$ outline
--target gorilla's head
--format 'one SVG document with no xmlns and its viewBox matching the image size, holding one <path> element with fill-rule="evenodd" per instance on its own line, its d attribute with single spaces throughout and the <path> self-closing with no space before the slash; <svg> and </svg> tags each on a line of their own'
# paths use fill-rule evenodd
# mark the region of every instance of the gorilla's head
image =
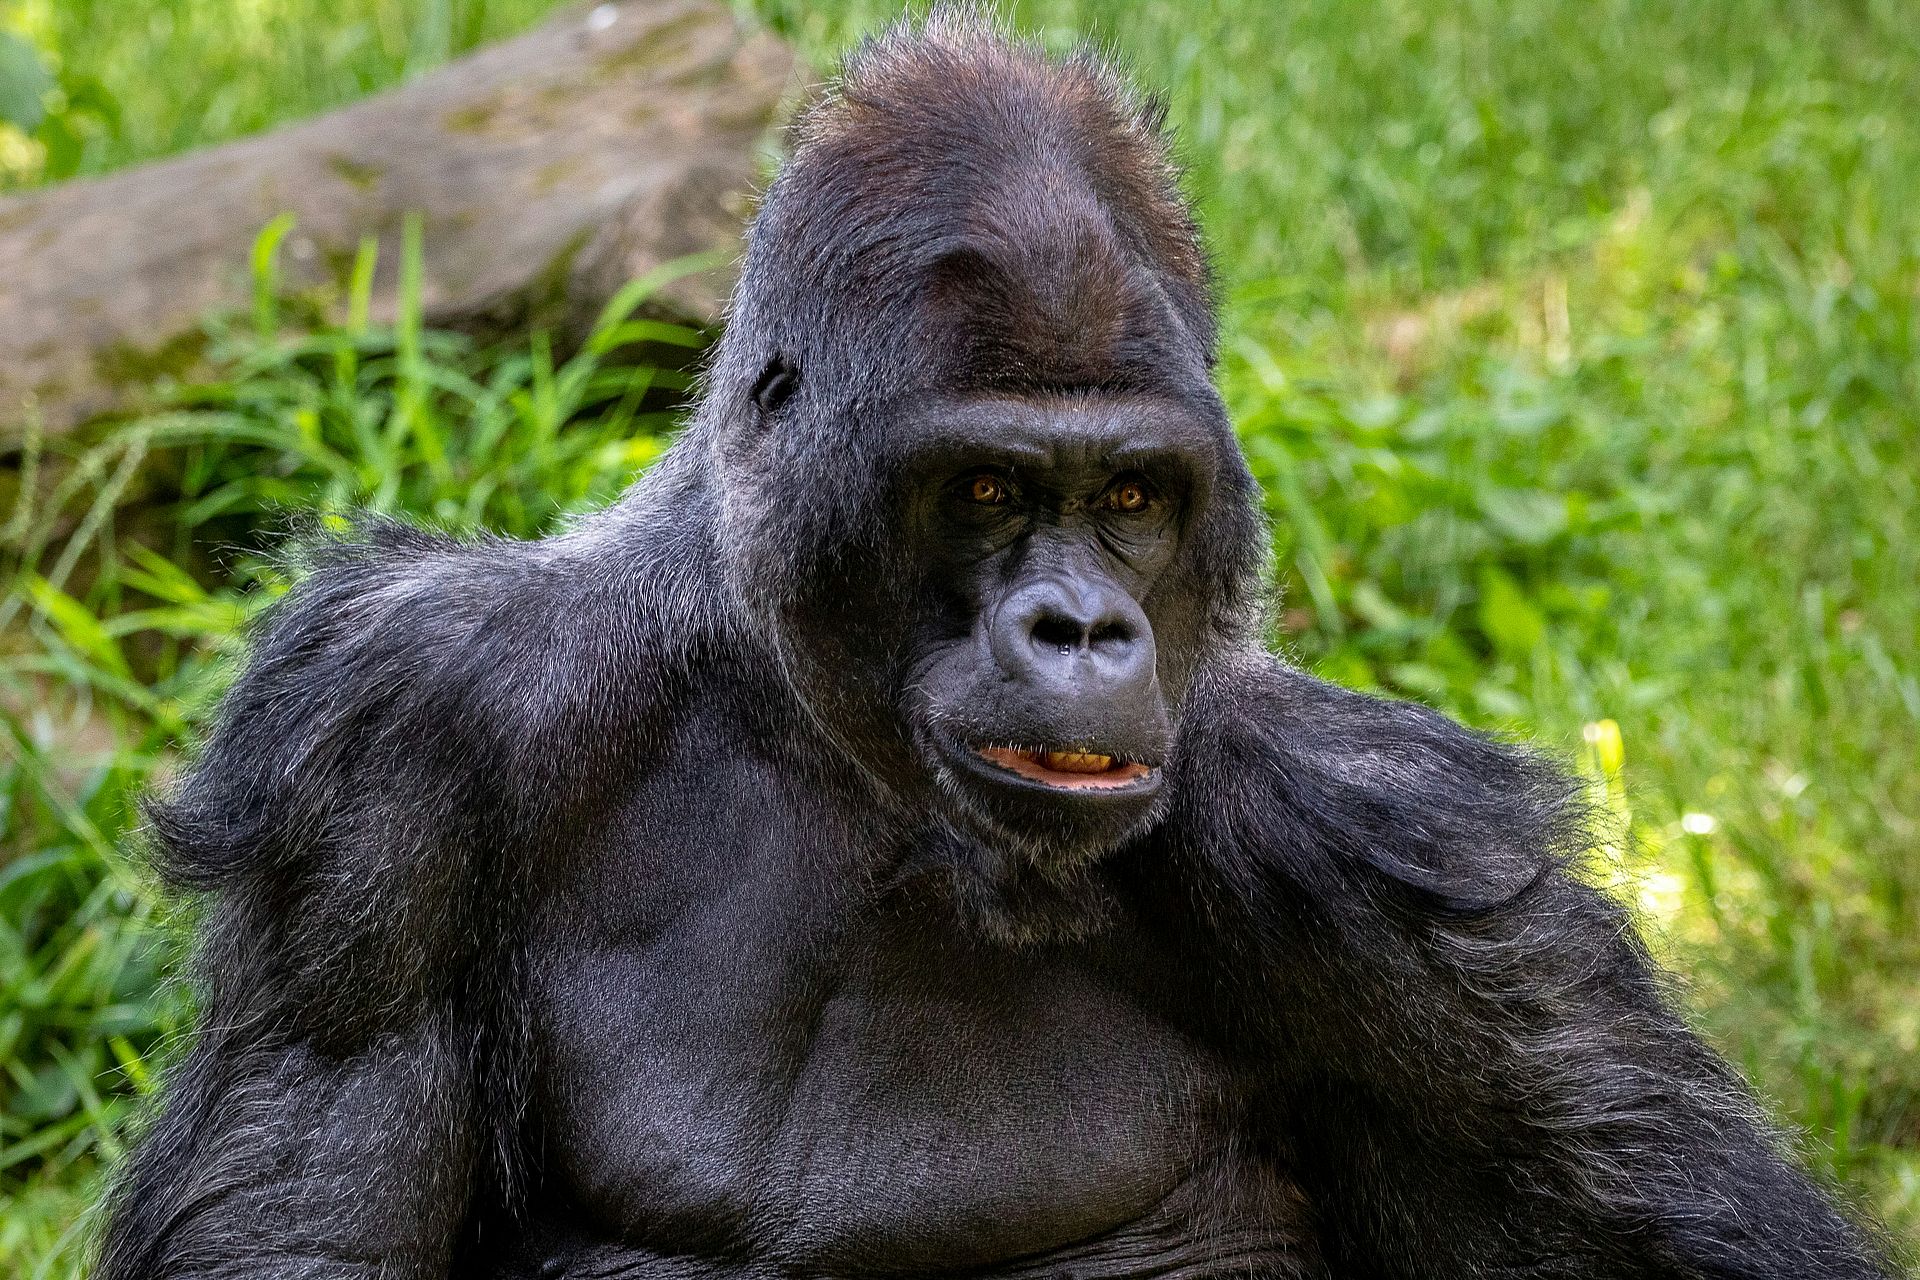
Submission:
<svg viewBox="0 0 1920 1280">
<path fill-rule="evenodd" d="M 1185 693 L 1200 663 L 1247 642 L 1265 543 L 1249 475 L 1211 380 L 1215 326 L 1207 263 L 1169 155 L 1159 112 L 1089 54 L 1057 61 L 950 12 L 868 43 L 850 57 L 835 91 L 795 126 L 792 153 L 755 222 L 731 321 L 710 376 L 700 419 L 722 479 L 728 580 L 813 719 L 903 803 L 936 814 L 1001 867 L 1066 878 L 1152 820 Z"/>
</svg>

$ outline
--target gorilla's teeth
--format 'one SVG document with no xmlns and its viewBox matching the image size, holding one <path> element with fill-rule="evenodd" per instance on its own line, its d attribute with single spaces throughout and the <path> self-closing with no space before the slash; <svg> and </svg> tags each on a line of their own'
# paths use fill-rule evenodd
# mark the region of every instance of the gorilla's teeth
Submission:
<svg viewBox="0 0 1920 1280">
<path fill-rule="evenodd" d="M 1101 773 L 1112 769 L 1114 761 L 1111 756 L 1096 753 L 1073 751 L 1045 751 L 1040 762 L 1046 767 L 1057 771 L 1079 773 Z"/>
</svg>

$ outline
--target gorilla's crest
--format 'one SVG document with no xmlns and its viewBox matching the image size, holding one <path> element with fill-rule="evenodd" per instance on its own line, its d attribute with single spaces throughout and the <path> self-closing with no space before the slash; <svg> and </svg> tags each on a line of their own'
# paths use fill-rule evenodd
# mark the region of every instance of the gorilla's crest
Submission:
<svg viewBox="0 0 1920 1280">
<path fill-rule="evenodd" d="M 1203 367 L 1212 361 L 1215 333 L 1209 266 L 1171 158 L 1161 102 L 1137 94 L 1090 50 L 1055 59 L 966 10 L 942 9 L 920 24 L 897 27 L 860 45 L 827 95 L 795 124 L 791 159 L 772 188 L 754 228 L 734 324 L 751 333 L 773 332 L 793 360 L 818 362 L 822 340 L 871 353 L 866 342 L 844 342 L 849 329 L 887 336 L 874 346 L 896 357 L 861 369 L 863 383 L 911 381 L 936 353 L 942 370 L 976 388 L 1123 390 L 1162 383 L 1169 358 Z M 754 282 L 801 280 L 809 288 L 771 293 Z"/>
</svg>

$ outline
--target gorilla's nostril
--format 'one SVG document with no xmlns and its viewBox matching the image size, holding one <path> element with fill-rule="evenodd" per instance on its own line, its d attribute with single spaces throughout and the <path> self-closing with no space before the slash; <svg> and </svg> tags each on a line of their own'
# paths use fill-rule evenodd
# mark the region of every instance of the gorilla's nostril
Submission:
<svg viewBox="0 0 1920 1280">
<path fill-rule="evenodd" d="M 1031 633 L 1035 643 L 1069 652 L 1081 644 L 1086 633 L 1081 624 L 1058 614 L 1044 614 L 1033 623 Z"/>
<path fill-rule="evenodd" d="M 1074 696 L 1109 696 L 1114 688 L 1152 678 L 1153 644 L 1151 628 L 1138 607 L 1118 584 L 1104 578 L 1085 575 L 1043 579 L 1022 585 L 1002 607 L 987 615 L 987 639 L 999 668 L 1012 677 Z"/>
</svg>

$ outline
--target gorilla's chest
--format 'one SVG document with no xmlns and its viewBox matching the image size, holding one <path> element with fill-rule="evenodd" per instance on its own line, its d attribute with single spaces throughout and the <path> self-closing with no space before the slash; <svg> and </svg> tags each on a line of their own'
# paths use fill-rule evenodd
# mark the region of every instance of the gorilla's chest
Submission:
<svg viewBox="0 0 1920 1280">
<path fill-rule="evenodd" d="M 990 1003 L 955 990 L 910 992 L 873 973 L 857 973 L 816 991 L 739 972 L 766 959 L 737 953 L 698 963 L 681 955 L 579 956 L 574 978 L 549 994 L 548 1144 L 585 1207 L 624 1238 L 674 1248 L 750 1240 L 806 1261 L 884 1257 L 896 1267 L 978 1263 L 1091 1237 L 1145 1216 L 1179 1186 L 1220 1127 L 1216 1080 L 1186 1047 L 1080 983 L 1064 979 L 1004 990 Z"/>
<path fill-rule="evenodd" d="M 754 1274 L 756 1264 L 822 1274 L 991 1268 L 1079 1247 L 1159 1267 L 1210 1258 L 1276 1261 L 1293 1231 L 1286 1186 L 1232 1151 L 1234 1088 L 1224 1067 L 1114 978 L 1114 948 L 1013 952 L 971 936 L 937 895 L 837 895 L 801 883 L 814 859 L 827 857 L 778 806 L 738 802 L 703 815 L 699 851 L 660 814 L 642 811 L 620 837 L 629 857 L 599 859 L 535 963 L 542 1066 L 538 1106 L 552 1212 L 569 1219 L 559 1251 L 631 1275 L 678 1275 L 696 1259 L 739 1259 L 721 1274 Z M 1121 1266 L 1080 1274 L 1134 1274 Z"/>
</svg>

